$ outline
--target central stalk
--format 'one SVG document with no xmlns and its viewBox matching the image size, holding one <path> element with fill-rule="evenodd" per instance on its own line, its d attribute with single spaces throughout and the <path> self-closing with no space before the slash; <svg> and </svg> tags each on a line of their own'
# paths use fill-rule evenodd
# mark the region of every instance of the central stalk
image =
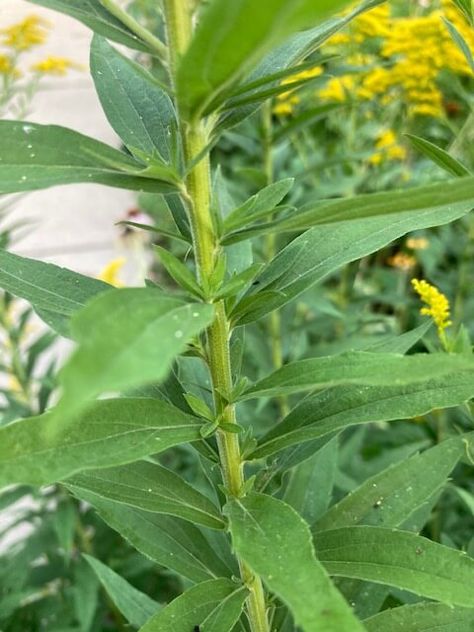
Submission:
<svg viewBox="0 0 474 632">
<path fill-rule="evenodd" d="M 194 165 L 187 175 L 186 188 L 198 280 L 206 287 L 214 270 L 219 250 L 219 246 L 210 207 L 211 199 L 211 173 L 208 146 L 208 139 L 204 124 L 201 120 L 191 122 L 182 120 L 179 113 L 185 165 Z M 215 303 L 215 318 L 207 333 L 207 358 L 211 376 L 216 415 L 220 421 L 226 424 L 236 424 L 235 406 L 229 402 L 233 386 L 229 344 L 230 336 L 230 326 L 226 313 L 225 304 L 222 300 Z M 190 0 L 163 0 L 169 51 L 169 64 L 172 78 L 174 82 L 179 61 L 186 50 L 192 37 L 192 13 Z M 223 481 L 230 497 L 240 497 L 244 483 L 244 476 L 238 434 L 218 428 L 217 439 Z M 253 573 L 243 560 L 238 560 L 242 579 L 248 588 L 247 612 L 252 632 L 269 632 L 264 593 L 261 579 Z"/>
</svg>

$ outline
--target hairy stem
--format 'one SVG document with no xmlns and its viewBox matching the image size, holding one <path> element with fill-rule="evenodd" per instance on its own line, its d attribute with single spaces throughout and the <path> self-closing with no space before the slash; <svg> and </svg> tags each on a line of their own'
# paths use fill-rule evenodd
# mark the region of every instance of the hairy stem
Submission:
<svg viewBox="0 0 474 632">
<path fill-rule="evenodd" d="M 186 186 L 198 279 L 205 285 L 212 275 L 219 252 L 219 246 L 210 208 L 211 189 L 210 184 L 211 176 L 209 154 L 204 150 L 209 143 L 203 121 L 179 121 L 183 139 L 183 151 L 186 164 L 194 165 L 187 175 Z M 207 332 L 207 355 L 211 376 L 216 413 L 220 421 L 229 424 L 236 424 L 235 406 L 228 403 L 233 386 L 229 344 L 230 327 L 223 300 L 215 303 L 216 317 Z M 192 35 L 192 13 L 193 3 L 188 0 L 163 0 L 169 50 L 171 76 L 175 77 L 180 58 L 186 50 Z M 217 438 L 223 481 L 230 497 L 238 497 L 242 492 L 244 477 L 238 434 L 218 429 Z M 252 632 L 269 632 L 264 592 L 261 579 L 253 573 L 243 560 L 238 560 L 242 579 L 250 591 L 247 601 L 247 613 Z"/>
</svg>

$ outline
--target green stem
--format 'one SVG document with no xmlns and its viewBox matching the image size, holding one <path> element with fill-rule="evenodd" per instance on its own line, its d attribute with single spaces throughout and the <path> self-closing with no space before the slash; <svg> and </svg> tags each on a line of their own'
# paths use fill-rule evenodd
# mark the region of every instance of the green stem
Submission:
<svg viewBox="0 0 474 632">
<path fill-rule="evenodd" d="M 132 16 L 116 4 L 115 0 L 100 0 L 100 3 L 115 17 L 131 31 L 143 41 L 147 43 L 150 47 L 163 62 L 167 60 L 167 49 L 163 42 L 135 20 Z"/>
<path fill-rule="evenodd" d="M 271 184 L 274 180 L 274 175 L 272 149 L 272 103 L 270 99 L 264 105 L 262 109 L 263 162 L 266 181 L 267 185 Z M 270 314 L 269 319 L 268 326 L 270 338 L 272 361 L 274 369 L 280 368 L 283 364 L 283 355 L 281 329 L 281 319 L 280 312 L 276 310 Z M 265 257 L 267 261 L 271 261 L 275 257 L 277 248 L 275 233 L 270 232 L 265 237 Z M 289 409 L 287 398 L 283 396 L 277 399 L 280 410 L 282 416 L 287 416 Z M 271 223 L 273 216 L 271 213 L 267 220 Z"/>
<path fill-rule="evenodd" d="M 187 122 L 179 118 L 183 142 L 183 151 L 186 164 L 194 164 L 187 175 L 186 190 L 198 278 L 204 286 L 212 275 L 219 252 L 219 246 L 210 208 L 211 188 L 211 175 L 209 154 L 204 151 L 208 144 L 206 129 L 202 121 Z M 215 319 L 207 332 L 207 356 L 212 382 L 213 394 L 217 417 L 227 424 L 236 424 L 235 406 L 229 403 L 233 385 L 230 357 L 230 326 L 223 300 L 215 303 Z M 175 77 L 179 61 L 185 52 L 192 36 L 192 3 L 187 0 L 163 0 L 163 4 L 168 41 L 171 76 Z M 218 429 L 217 440 L 223 480 L 229 496 L 237 498 L 241 495 L 244 483 L 243 461 L 241 455 L 238 434 Z M 269 632 L 263 586 L 260 578 L 254 574 L 244 561 L 239 559 L 241 578 L 248 588 L 247 612 L 252 632 Z"/>
</svg>

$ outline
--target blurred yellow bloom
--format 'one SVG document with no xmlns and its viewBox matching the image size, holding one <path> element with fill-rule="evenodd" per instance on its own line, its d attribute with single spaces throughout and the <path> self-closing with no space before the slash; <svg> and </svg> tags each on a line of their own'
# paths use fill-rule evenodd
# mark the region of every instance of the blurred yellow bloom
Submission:
<svg viewBox="0 0 474 632">
<path fill-rule="evenodd" d="M 394 255 L 388 258 L 387 262 L 391 266 L 399 269 L 405 271 L 407 271 L 415 267 L 417 262 L 415 257 L 402 252 L 399 252 Z"/>
<path fill-rule="evenodd" d="M 403 161 L 406 157 L 407 153 L 406 149 L 398 143 L 394 131 L 389 129 L 382 132 L 377 138 L 375 146 L 377 150 L 369 159 L 369 162 L 374 165 L 377 165 L 387 160 L 399 160 Z"/>
<path fill-rule="evenodd" d="M 50 56 L 45 59 L 33 65 L 32 69 L 38 73 L 56 75 L 62 76 L 66 74 L 69 69 L 80 69 L 80 66 L 72 61 L 66 58 L 54 56 Z"/>
<path fill-rule="evenodd" d="M 353 74 L 329 80 L 327 85 L 317 93 L 322 100 L 348 100 L 349 92 L 341 88 L 344 79 L 349 78 L 357 87 L 351 92 L 351 96 L 363 100 L 378 100 L 382 107 L 400 99 L 406 104 L 408 116 L 429 116 L 439 118 L 445 114 L 442 91 L 437 82 L 441 71 L 449 71 L 459 75 L 473 75 L 464 55 L 453 40 L 443 19 L 447 17 L 464 39 L 474 55 L 474 31 L 452 0 L 440 0 L 439 8 L 435 8 L 423 15 L 401 16 L 392 16 L 388 2 L 361 15 L 348 26 L 347 33 L 337 34 L 328 40 L 326 47 L 345 53 L 349 62 L 358 46 L 364 45 L 363 51 L 369 46 L 370 54 L 365 54 L 367 70 L 357 71 L 355 79 Z"/>
<path fill-rule="evenodd" d="M 295 89 L 289 90 L 278 95 L 273 111 L 276 115 L 284 116 L 292 114 L 296 105 L 300 102 L 300 97 L 295 93 Z M 281 84 L 285 85 L 300 81 L 309 80 L 322 74 L 323 70 L 321 66 L 316 66 L 290 76 L 282 80 Z"/>
<path fill-rule="evenodd" d="M 101 272 L 98 277 L 98 279 L 116 287 L 124 287 L 125 284 L 120 280 L 118 275 L 120 271 L 123 267 L 126 261 L 125 257 L 120 257 L 113 260 L 106 265 Z"/>
<path fill-rule="evenodd" d="M 406 246 L 409 248 L 413 250 L 424 250 L 428 248 L 429 246 L 429 241 L 427 238 L 423 237 L 411 237 L 406 240 Z"/>
<path fill-rule="evenodd" d="M 15 71 L 14 66 L 12 60 L 8 55 L 0 54 L 0 74 L 11 74 Z"/>
<path fill-rule="evenodd" d="M 43 44 L 47 38 L 47 29 L 50 23 L 36 15 L 30 15 L 20 22 L 12 25 L 6 28 L 0 29 L 0 40 L 2 44 L 18 51 L 25 51 L 35 46 Z"/>
<path fill-rule="evenodd" d="M 412 279 L 411 283 L 414 289 L 420 297 L 423 302 L 428 306 L 420 309 L 420 314 L 430 316 L 436 324 L 440 338 L 443 340 L 444 334 L 444 330 L 452 324 L 450 320 L 450 306 L 447 297 L 434 286 L 424 280 Z"/>
</svg>

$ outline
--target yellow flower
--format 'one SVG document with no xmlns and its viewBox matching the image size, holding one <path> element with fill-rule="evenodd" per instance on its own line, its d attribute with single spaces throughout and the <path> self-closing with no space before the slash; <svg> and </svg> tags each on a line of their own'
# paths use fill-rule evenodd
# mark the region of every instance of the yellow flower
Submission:
<svg viewBox="0 0 474 632">
<path fill-rule="evenodd" d="M 0 74 L 11 74 L 15 71 L 14 66 L 12 60 L 8 55 L 0 54 Z"/>
<path fill-rule="evenodd" d="M 380 164 L 382 162 L 388 160 L 398 160 L 403 161 L 406 157 L 407 153 L 406 149 L 397 142 L 396 136 L 393 130 L 388 129 L 379 134 L 375 146 L 377 150 L 369 159 L 369 162 L 374 165 Z"/>
<path fill-rule="evenodd" d="M 66 58 L 53 56 L 50 56 L 45 59 L 33 65 L 32 69 L 38 73 L 56 75 L 62 76 L 66 74 L 68 70 L 72 68 L 76 69 L 80 69 L 79 65 Z"/>
<path fill-rule="evenodd" d="M 416 266 L 416 259 L 412 256 L 402 252 L 399 252 L 394 255 L 390 257 L 387 261 L 390 266 L 397 268 L 406 272 Z"/>
<path fill-rule="evenodd" d="M 424 280 L 412 279 L 411 283 L 414 289 L 420 297 L 423 302 L 428 306 L 420 309 L 420 314 L 430 316 L 435 323 L 438 329 L 438 333 L 442 341 L 444 341 L 444 330 L 453 323 L 449 320 L 450 314 L 450 306 L 447 297 L 434 286 Z"/>
<path fill-rule="evenodd" d="M 0 34 L 3 45 L 10 47 L 18 51 L 25 51 L 35 46 L 43 44 L 47 38 L 47 30 L 49 23 L 45 20 L 35 15 L 30 15 L 20 22 L 0 30 Z"/>
<path fill-rule="evenodd" d="M 424 250 L 428 248 L 429 246 L 429 242 L 427 238 L 423 237 L 411 237 L 406 240 L 406 246 L 409 248 L 413 250 Z"/>
<path fill-rule="evenodd" d="M 124 287 L 125 284 L 119 279 L 118 275 L 120 271 L 123 267 L 126 261 L 125 257 L 120 257 L 113 260 L 106 265 L 101 272 L 98 277 L 98 279 L 116 287 Z"/>
<path fill-rule="evenodd" d="M 293 113 L 295 106 L 300 103 L 300 97 L 295 93 L 295 89 L 284 92 L 278 95 L 276 104 L 273 109 L 274 114 L 282 116 L 290 115 Z M 323 70 L 321 66 L 315 66 L 285 78 L 281 83 L 283 85 L 289 84 L 300 81 L 309 80 L 322 74 Z"/>
</svg>

